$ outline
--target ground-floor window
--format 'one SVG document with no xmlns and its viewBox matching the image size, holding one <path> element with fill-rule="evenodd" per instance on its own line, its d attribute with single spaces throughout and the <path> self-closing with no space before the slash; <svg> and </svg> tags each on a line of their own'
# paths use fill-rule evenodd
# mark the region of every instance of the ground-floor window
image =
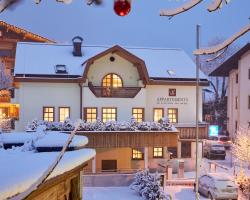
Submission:
<svg viewBox="0 0 250 200">
<path fill-rule="evenodd" d="M 53 107 L 43 107 L 43 120 L 46 121 L 52 121 L 50 122 L 54 121 L 55 108 Z"/>
<path fill-rule="evenodd" d="M 117 108 L 102 108 L 102 120 L 103 122 L 112 121 L 116 121 L 117 119 Z"/>
<path fill-rule="evenodd" d="M 154 108 L 153 113 L 153 121 L 157 122 L 164 117 L 164 109 L 162 108 Z"/>
<path fill-rule="evenodd" d="M 181 144 L 181 157 L 184 158 L 190 158 L 191 156 L 191 142 L 187 141 L 182 141 Z"/>
<path fill-rule="evenodd" d="M 137 120 L 135 121 L 140 122 L 144 121 L 144 108 L 132 108 L 132 116 Z"/>
<path fill-rule="evenodd" d="M 176 108 L 168 108 L 168 118 L 171 123 L 178 123 L 178 109 Z"/>
<path fill-rule="evenodd" d="M 102 171 L 106 172 L 105 171 L 109 172 L 112 171 L 117 171 L 117 160 L 102 160 Z"/>
<path fill-rule="evenodd" d="M 59 107 L 59 122 L 64 122 L 65 119 L 70 117 L 70 107 Z"/>
<path fill-rule="evenodd" d="M 170 159 L 175 158 L 177 158 L 177 147 L 168 147 L 168 151 L 170 154 Z"/>
<path fill-rule="evenodd" d="M 84 108 L 84 120 L 88 122 L 93 122 L 97 120 L 97 108 L 95 107 L 88 107 Z"/>
<path fill-rule="evenodd" d="M 143 160 L 144 158 L 144 157 L 142 149 L 132 149 L 132 160 Z"/>
<path fill-rule="evenodd" d="M 153 158 L 163 158 L 163 147 L 154 147 L 153 150 Z"/>
</svg>

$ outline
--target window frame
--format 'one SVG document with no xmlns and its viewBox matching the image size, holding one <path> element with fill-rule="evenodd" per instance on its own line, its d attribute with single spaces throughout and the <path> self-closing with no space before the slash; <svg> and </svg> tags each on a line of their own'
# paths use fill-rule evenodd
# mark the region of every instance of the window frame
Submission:
<svg viewBox="0 0 250 200">
<path fill-rule="evenodd" d="M 102 107 L 102 111 L 101 116 L 102 116 L 101 119 L 104 124 L 106 122 L 111 120 L 106 120 L 104 123 L 103 119 L 103 113 L 104 115 L 103 110 L 106 109 L 115 109 L 115 121 L 117 121 L 117 107 Z M 111 114 L 112 114 L 112 113 L 111 112 Z"/>
<path fill-rule="evenodd" d="M 164 116 L 164 108 L 160 108 L 156 107 L 158 108 L 153 108 L 153 121 L 155 122 L 159 122 L 160 118 L 158 121 L 155 121 L 155 111 L 158 110 L 162 110 L 162 117 L 161 118 L 165 117 Z"/>
<path fill-rule="evenodd" d="M 153 158 L 163 158 L 164 156 L 164 148 L 162 147 L 153 147 Z M 163 154 L 161 156 L 157 155 L 155 155 L 155 149 L 162 149 L 161 153 Z M 159 153 L 159 151 L 156 152 Z"/>
<path fill-rule="evenodd" d="M 63 108 L 69 109 L 69 114 L 68 118 L 70 118 L 70 107 L 68 106 L 62 106 L 58 108 L 58 121 L 61 122 L 60 119 L 60 109 Z M 64 120 L 65 120 L 65 119 L 64 118 Z M 62 122 L 63 122 L 63 121 L 62 120 Z"/>
<path fill-rule="evenodd" d="M 174 118 L 169 118 L 169 110 L 175 110 L 176 112 L 176 122 L 173 122 L 169 121 L 172 123 L 178 123 L 178 108 L 168 108 L 167 111 L 167 115 L 169 120 Z M 173 114 L 173 113 L 172 112 L 172 114 Z"/>
<path fill-rule="evenodd" d="M 119 88 L 124 87 L 123 80 L 121 76 L 115 73 L 109 73 L 107 74 L 106 74 L 103 76 L 101 84 L 103 88 L 113 88 L 111 89 L 115 88 Z M 121 86 L 117 87 L 113 87 L 113 83 L 114 79 L 113 76 L 116 75 L 121 81 Z M 109 74 L 111 76 L 110 81 L 110 86 L 104 86 L 104 80 Z"/>
<path fill-rule="evenodd" d="M 48 120 L 45 120 L 45 115 L 44 117 L 45 111 L 45 109 L 48 108 L 52 108 L 53 110 L 53 121 L 48 121 L 49 122 L 55 122 L 55 107 L 53 106 L 43 106 L 43 112 L 42 113 L 43 117 L 43 121 L 46 121 Z"/>
<path fill-rule="evenodd" d="M 134 148 L 133 147 L 131 152 L 132 154 L 132 160 L 144 160 L 144 152 L 142 151 L 137 150 L 139 149 Z M 140 158 L 134 158 L 134 150 L 138 152 L 135 152 L 136 155 L 141 154 L 142 157 Z"/>
<path fill-rule="evenodd" d="M 137 120 L 135 121 L 140 122 L 136 119 L 139 119 L 135 117 L 134 114 L 138 116 L 138 114 L 142 114 L 142 118 L 141 119 L 143 123 L 144 119 L 145 109 L 141 107 L 133 107 L 132 110 L 132 116 Z M 134 113 L 134 109 L 138 109 L 136 110 L 141 109 L 142 111 L 142 113 Z"/>
<path fill-rule="evenodd" d="M 83 113 L 83 119 L 87 122 L 94 122 L 97 120 L 98 116 L 98 108 L 96 107 L 84 107 L 83 110 L 84 115 Z M 96 111 L 96 117 L 95 121 L 92 121 L 92 118 L 91 119 L 91 121 L 89 121 L 87 120 L 87 116 L 88 112 L 87 111 L 88 109 L 92 109 L 90 110 L 95 109 Z M 91 113 L 91 117 L 92 115 L 93 114 L 91 111 L 90 115 Z"/>
</svg>

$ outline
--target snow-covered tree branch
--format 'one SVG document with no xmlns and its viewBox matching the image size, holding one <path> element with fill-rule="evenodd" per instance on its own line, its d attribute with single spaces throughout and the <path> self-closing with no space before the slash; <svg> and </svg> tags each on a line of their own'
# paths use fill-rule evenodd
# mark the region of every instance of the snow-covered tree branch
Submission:
<svg viewBox="0 0 250 200">
<path fill-rule="evenodd" d="M 192 53 L 195 55 L 205 55 L 217 53 L 222 50 L 226 48 L 236 40 L 245 34 L 250 31 L 250 24 L 249 24 L 244 27 L 238 32 L 228 39 L 223 42 L 219 44 L 208 48 L 201 49 L 197 49 Z"/>
<path fill-rule="evenodd" d="M 165 9 L 161 11 L 160 12 L 160 16 L 165 16 L 172 17 L 179 14 L 187 11 L 196 6 L 204 0 L 191 0 L 181 6 L 174 9 Z M 223 0 L 213 0 L 211 4 L 210 3 L 207 10 L 210 12 L 216 11 L 217 10 L 222 7 L 223 3 Z M 229 3 L 229 0 L 224 0 L 226 4 Z"/>
</svg>

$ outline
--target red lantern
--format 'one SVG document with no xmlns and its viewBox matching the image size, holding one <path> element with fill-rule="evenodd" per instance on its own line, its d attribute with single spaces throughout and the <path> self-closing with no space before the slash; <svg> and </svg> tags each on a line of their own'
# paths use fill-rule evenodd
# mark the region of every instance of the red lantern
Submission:
<svg viewBox="0 0 250 200">
<path fill-rule="evenodd" d="M 119 16 L 125 16 L 130 12 L 131 8 L 131 4 L 130 1 L 132 0 L 114 0 L 114 9 L 115 13 Z"/>
</svg>

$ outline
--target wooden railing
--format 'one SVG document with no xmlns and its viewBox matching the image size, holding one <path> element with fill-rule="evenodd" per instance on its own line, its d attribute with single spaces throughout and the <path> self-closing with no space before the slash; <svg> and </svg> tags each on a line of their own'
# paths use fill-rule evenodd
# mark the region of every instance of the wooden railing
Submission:
<svg viewBox="0 0 250 200">
<path fill-rule="evenodd" d="M 108 87 L 94 86 L 91 84 L 89 84 L 89 88 L 96 97 L 105 97 L 122 98 L 134 98 L 138 93 L 141 89 L 140 87 L 122 87 L 116 88 Z"/>
</svg>

